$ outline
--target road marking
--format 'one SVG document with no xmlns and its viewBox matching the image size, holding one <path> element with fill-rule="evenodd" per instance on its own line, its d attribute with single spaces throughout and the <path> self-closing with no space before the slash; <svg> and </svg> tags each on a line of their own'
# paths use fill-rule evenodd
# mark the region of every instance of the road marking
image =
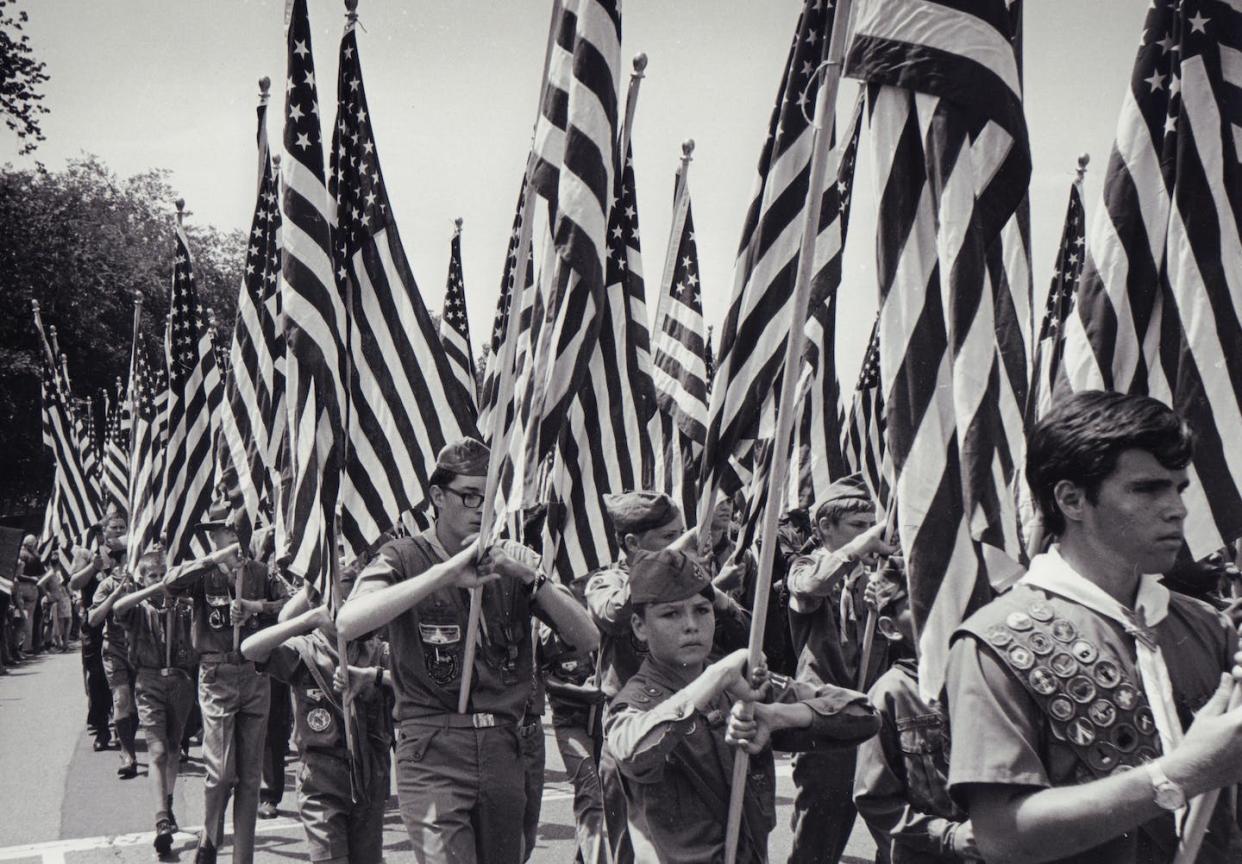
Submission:
<svg viewBox="0 0 1242 864">
<path fill-rule="evenodd" d="M 39 858 L 43 864 L 66 864 L 66 854 L 114 848 L 119 849 L 151 844 L 153 832 L 145 831 L 126 834 L 101 836 L 51 841 L 0 848 L 0 862 L 19 860 L 27 858 Z M 273 833 L 292 829 L 300 831 L 301 823 L 298 819 L 279 818 L 271 821 L 261 821 L 256 826 L 256 833 Z M 542 797 L 543 803 L 572 799 L 573 793 L 563 782 L 548 785 Z M 775 768 L 778 777 L 788 778 L 792 772 L 790 762 L 780 760 Z M 180 834 L 193 836 L 199 833 L 201 826 L 181 828 Z M 231 838 L 231 834 L 225 834 L 225 846 Z"/>
</svg>

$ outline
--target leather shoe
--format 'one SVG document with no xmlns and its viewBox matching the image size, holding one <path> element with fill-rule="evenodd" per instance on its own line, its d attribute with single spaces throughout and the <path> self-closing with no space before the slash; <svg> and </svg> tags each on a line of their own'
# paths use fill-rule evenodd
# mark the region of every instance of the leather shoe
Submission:
<svg viewBox="0 0 1242 864">
<path fill-rule="evenodd" d="M 217 851 L 213 845 L 201 844 L 197 848 L 194 860 L 194 864 L 216 864 L 217 860 Z"/>
<path fill-rule="evenodd" d="M 173 829 L 170 821 L 166 818 L 161 818 L 157 820 L 153 845 L 158 855 L 163 856 L 168 854 L 171 850 L 173 842 Z"/>
<path fill-rule="evenodd" d="M 123 757 L 123 764 L 117 770 L 117 776 L 122 779 L 132 779 L 136 777 L 138 773 L 138 769 L 136 761 L 131 757 Z"/>
<path fill-rule="evenodd" d="M 264 800 L 259 803 L 257 810 L 257 816 L 261 819 L 274 819 L 278 817 L 277 807 L 273 802 Z"/>
<path fill-rule="evenodd" d="M 109 745 L 108 739 L 100 737 L 95 737 L 93 745 L 94 752 L 100 752 L 108 749 Z"/>
</svg>

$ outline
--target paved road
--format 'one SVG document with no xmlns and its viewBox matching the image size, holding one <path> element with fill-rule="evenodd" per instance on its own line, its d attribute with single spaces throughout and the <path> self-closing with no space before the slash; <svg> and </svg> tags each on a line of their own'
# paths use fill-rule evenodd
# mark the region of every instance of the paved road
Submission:
<svg viewBox="0 0 1242 864">
<path fill-rule="evenodd" d="M 123 782 L 114 776 L 118 761 L 116 750 L 95 754 L 84 728 L 85 706 L 78 654 L 42 656 L 0 678 L 0 825 L 0 861 L 39 864 L 153 861 L 152 824 L 144 754 L 140 751 L 140 776 Z M 568 864 L 574 857 L 571 791 L 549 730 L 547 743 L 548 767 L 539 840 L 532 859 L 537 864 Z M 255 860 L 264 864 L 306 860 L 306 844 L 294 810 L 291 769 L 288 789 L 278 820 L 259 821 Z M 183 767 L 176 794 L 175 812 L 187 832 L 202 824 L 202 769 L 198 748 L 193 748 L 191 762 Z M 771 861 L 785 861 L 789 845 L 788 821 L 793 792 L 788 761 L 778 763 L 778 829 L 771 838 Z M 414 864 L 397 811 L 395 798 L 390 799 L 385 829 L 386 858 L 389 864 Z M 857 828 L 848 851 L 847 864 L 870 861 L 875 849 L 865 831 Z M 171 860 L 191 862 L 194 839 L 190 833 L 178 835 Z M 231 860 L 226 847 L 220 861 Z"/>
</svg>

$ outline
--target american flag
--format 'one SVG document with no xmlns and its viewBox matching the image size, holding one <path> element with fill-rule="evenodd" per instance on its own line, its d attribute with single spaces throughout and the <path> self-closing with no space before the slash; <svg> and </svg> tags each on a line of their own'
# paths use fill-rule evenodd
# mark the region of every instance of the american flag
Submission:
<svg viewBox="0 0 1242 864">
<path fill-rule="evenodd" d="M 695 524 L 697 512 L 697 485 L 708 414 L 708 367 L 710 351 L 704 324 L 698 257 L 688 180 L 689 147 L 687 143 L 675 187 L 674 212 L 665 267 L 656 307 L 655 326 L 652 337 L 653 373 L 658 409 L 652 425 L 656 464 L 655 488 L 670 495 L 681 506 L 688 527 Z"/>
<path fill-rule="evenodd" d="M 169 396 L 167 406 L 168 441 L 164 474 L 164 513 L 161 534 L 171 563 L 189 554 L 196 527 L 210 506 L 213 495 L 213 447 L 223 395 L 223 387 L 210 328 L 194 282 L 193 267 L 185 233 L 178 217 L 175 233 L 174 261 L 168 333 L 166 346 L 169 377 Z"/>
<path fill-rule="evenodd" d="M 445 297 L 439 328 L 439 334 L 453 374 L 464 390 L 463 397 L 473 412 L 477 413 L 476 378 L 476 369 L 471 345 L 461 260 L 461 222 L 459 218 L 451 241 L 450 256 Z"/>
<path fill-rule="evenodd" d="M 215 459 L 218 482 L 235 512 L 242 513 L 241 527 L 254 527 L 263 508 L 274 504 L 278 449 L 285 424 L 283 396 L 283 344 L 275 311 L 279 292 L 281 260 L 279 240 L 281 223 L 278 180 L 273 169 L 266 129 L 268 94 L 265 78 L 257 111 L 258 185 L 237 308 L 237 316 L 229 351 L 231 372 L 228 378 Z"/>
<path fill-rule="evenodd" d="M 160 364 L 151 364 L 148 352 L 140 345 L 134 348 L 134 369 L 130 384 L 130 397 L 133 414 L 127 480 L 127 496 L 130 506 L 128 559 L 135 562 L 158 537 L 163 511 L 163 471 L 167 429 L 166 425 L 168 392 L 165 374 Z"/>
<path fill-rule="evenodd" d="M 1071 184 L 1066 215 L 1043 318 L 1037 339 L 1027 413 L 1028 423 L 1032 423 L 1051 409 L 1054 393 L 1061 381 L 1066 385 L 1063 361 L 1066 322 L 1072 308 L 1076 289 L 1086 259 L 1085 238 L 1085 214 L 1082 198 L 1082 160 L 1078 178 Z"/>
<path fill-rule="evenodd" d="M 529 384 L 522 395 L 521 412 L 524 429 L 524 450 L 514 461 L 514 484 L 521 483 L 520 494 L 509 494 L 509 509 L 538 497 L 540 469 L 554 450 L 573 403 L 584 382 L 600 330 L 606 283 L 607 235 L 610 199 L 614 191 L 615 154 L 618 126 L 618 71 L 620 63 L 621 15 L 618 0 L 565 0 L 553 18 L 548 68 L 535 135 L 532 187 L 547 203 L 550 233 L 541 274 L 542 322 L 532 322 Z"/>
<path fill-rule="evenodd" d="M 1094 217 L 1087 247 L 1088 260 L 1067 325 L 1063 363 L 1072 387 L 1148 394 L 1170 405 L 1189 422 L 1198 438 L 1189 486 L 1183 497 L 1187 505 L 1186 538 L 1192 556 L 1201 558 L 1242 534 L 1242 421 L 1242 235 L 1242 174 L 1238 173 L 1242 143 L 1242 13 L 1237 4 L 1205 0 L 1154 0 L 1149 10 L 1104 183 L 1103 203 Z"/>
<path fill-rule="evenodd" d="M 806 208 L 809 197 L 827 190 L 808 190 L 814 130 L 810 121 L 819 89 L 813 76 L 826 54 L 835 13 L 834 4 L 807 0 L 800 15 L 758 165 L 757 181 L 745 219 L 735 267 L 732 297 L 723 325 L 717 356 L 717 378 L 712 389 L 700 481 L 700 519 L 719 488 L 733 494 L 731 464 L 756 440 L 775 435 L 775 402 L 780 386 Z M 833 174 L 825 172 L 826 183 L 834 183 Z M 822 274 L 815 272 L 812 278 L 820 284 Z"/>
<path fill-rule="evenodd" d="M 117 379 L 115 397 L 107 402 L 102 479 L 103 503 L 113 502 L 123 513 L 129 514 L 128 490 L 130 427 L 132 421 L 129 404 L 123 382 Z"/>
<path fill-rule="evenodd" d="M 906 560 L 913 613 L 920 643 L 920 684 L 923 694 L 937 694 L 942 684 L 950 636 L 962 619 L 1020 573 L 1015 485 L 1022 460 L 1021 413 L 1027 378 L 1021 320 L 1013 321 L 1011 311 L 1030 303 L 1024 243 L 1008 244 L 1005 236 L 1025 205 L 1031 166 L 1018 65 L 1013 43 L 1016 22 L 1004 0 L 975 5 L 973 14 L 950 2 L 865 0 L 855 7 L 854 36 L 847 57 L 847 73 L 866 81 L 880 197 L 878 251 L 880 372 L 887 414 L 887 454 L 893 465 L 898 528 Z M 1021 388 L 1012 385 L 1015 366 L 1021 369 Z M 1006 427 L 1015 411 L 1017 430 Z"/>
<path fill-rule="evenodd" d="M 278 557 L 287 569 L 324 595 L 329 591 L 335 517 L 343 459 L 345 398 L 343 368 L 346 311 L 339 292 L 333 260 L 331 201 L 326 187 L 318 103 L 306 0 L 293 0 L 287 27 L 287 64 L 281 236 L 281 306 L 284 316 L 289 487 L 280 524 L 286 528 Z"/>
<path fill-rule="evenodd" d="M 371 545 L 407 510 L 423 508 L 437 453 L 447 441 L 476 436 L 474 405 L 457 382 L 434 323 L 423 302 L 405 254 L 384 183 L 363 81 L 356 32 L 351 22 L 340 44 L 337 115 L 334 129 L 329 188 L 335 200 L 338 280 L 350 303 L 348 453 L 341 495 L 341 531 L 348 551 L 355 556 Z"/>
<path fill-rule="evenodd" d="M 42 367 L 42 400 L 43 440 L 53 455 L 55 466 L 53 496 L 57 499 L 55 535 L 62 546 L 72 543 L 83 542 L 89 529 L 99 521 L 102 515 L 97 485 L 90 481 L 83 459 L 81 444 L 68 401 L 71 397 L 62 387 L 62 373 L 52 364 L 49 353 Z M 36 325 L 42 338 L 42 328 L 36 316 Z"/>
<path fill-rule="evenodd" d="M 627 146 L 624 165 L 614 175 L 615 187 L 607 234 L 606 287 L 599 338 L 591 356 L 588 376 L 574 403 L 560 437 L 550 477 L 550 503 L 544 533 L 552 541 L 543 548 L 554 563 L 555 571 L 565 582 L 615 561 L 618 552 L 601 497 L 606 493 L 652 488 L 654 465 L 650 427 L 656 408 L 642 266 L 632 153 Z M 630 88 L 634 100 L 636 81 Z"/>
<path fill-rule="evenodd" d="M 831 483 L 847 473 L 840 448 L 842 422 L 840 388 L 836 371 L 835 346 L 837 295 L 842 276 L 842 261 L 849 223 L 851 193 L 862 122 L 863 99 L 860 92 L 843 144 L 831 153 L 826 176 L 836 179 L 823 191 L 808 314 L 805 327 L 807 365 L 803 367 L 794 436 L 787 505 L 807 507 L 824 494 Z"/>
<path fill-rule="evenodd" d="M 885 434 L 886 421 L 880 373 L 879 321 L 877 316 L 865 353 L 848 415 L 842 427 L 841 449 L 848 473 L 861 473 L 878 511 L 884 513 L 888 511 L 891 495 L 891 465 L 885 462 L 886 448 Z"/>
</svg>

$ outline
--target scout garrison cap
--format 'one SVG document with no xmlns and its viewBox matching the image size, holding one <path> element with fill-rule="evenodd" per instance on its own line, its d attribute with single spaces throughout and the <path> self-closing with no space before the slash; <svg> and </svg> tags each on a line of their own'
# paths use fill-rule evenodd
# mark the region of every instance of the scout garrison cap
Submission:
<svg viewBox="0 0 1242 864">
<path fill-rule="evenodd" d="M 677 506 L 667 494 L 641 490 L 605 495 L 604 501 L 607 512 L 618 535 L 641 532 L 665 525 L 672 520 L 678 512 Z"/>
<path fill-rule="evenodd" d="M 666 549 L 655 553 L 640 554 L 630 565 L 629 586 L 631 602 L 637 604 L 678 602 L 702 593 L 710 588 L 711 582 L 705 570 L 693 556 L 674 550 Z"/>
<path fill-rule="evenodd" d="M 232 508 L 227 502 L 216 502 L 210 506 L 203 520 L 198 523 L 198 530 L 209 531 L 224 528 L 236 530 Z"/>
<path fill-rule="evenodd" d="M 820 511 L 826 505 L 848 500 L 871 501 L 870 494 L 866 486 L 861 473 L 855 473 L 834 482 L 826 489 L 824 494 L 815 504 L 814 511 L 817 518 Z"/>
<path fill-rule="evenodd" d="M 461 476 L 472 476 L 483 477 L 487 475 L 490 456 L 490 450 L 484 443 L 472 438 L 462 438 L 447 444 L 439 451 L 436 461 L 436 468 Z"/>
</svg>

